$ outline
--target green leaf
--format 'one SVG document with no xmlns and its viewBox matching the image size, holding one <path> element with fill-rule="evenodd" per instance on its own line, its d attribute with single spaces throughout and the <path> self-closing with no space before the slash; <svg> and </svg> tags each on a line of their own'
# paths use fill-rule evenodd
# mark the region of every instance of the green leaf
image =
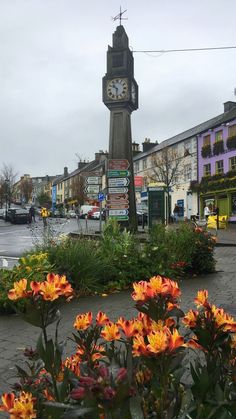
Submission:
<svg viewBox="0 0 236 419">
<path fill-rule="evenodd" d="M 130 408 L 131 418 L 134 419 L 144 419 L 144 416 L 143 411 L 141 405 L 141 397 L 137 395 L 133 397 L 132 397 L 129 402 Z"/>
</svg>

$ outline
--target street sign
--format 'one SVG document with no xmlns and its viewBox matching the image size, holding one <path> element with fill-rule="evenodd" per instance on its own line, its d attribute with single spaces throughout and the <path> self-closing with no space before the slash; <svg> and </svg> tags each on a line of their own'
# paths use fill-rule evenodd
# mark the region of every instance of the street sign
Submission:
<svg viewBox="0 0 236 419">
<path fill-rule="evenodd" d="M 108 160 L 108 170 L 126 170 L 128 169 L 130 165 L 128 160 L 126 159 L 112 159 Z"/>
<path fill-rule="evenodd" d="M 100 189 L 100 186 L 98 185 L 87 185 L 85 188 L 85 193 L 94 194 L 98 194 Z"/>
<path fill-rule="evenodd" d="M 97 176 L 90 176 L 92 177 L 88 177 L 87 176 L 86 181 L 87 184 L 91 184 L 96 185 L 101 184 L 101 179 L 102 181 L 101 177 Z"/>
<path fill-rule="evenodd" d="M 99 193 L 98 196 L 98 201 L 101 202 L 105 199 L 103 198 L 105 198 L 103 193 Z"/>
<path fill-rule="evenodd" d="M 143 177 L 141 176 L 134 176 L 134 183 L 135 187 L 142 187 L 143 183 Z"/>
<path fill-rule="evenodd" d="M 109 210 L 109 216 L 121 216 L 128 215 L 128 210 L 126 209 L 115 209 L 113 210 Z"/>
<path fill-rule="evenodd" d="M 127 177 L 131 175 L 130 171 L 126 170 L 109 170 L 107 171 L 107 175 L 108 179 L 110 177 Z"/>
<path fill-rule="evenodd" d="M 128 193 L 128 188 L 126 187 L 109 187 L 108 190 L 108 194 L 124 194 Z"/>
<path fill-rule="evenodd" d="M 107 200 L 110 201 L 108 200 L 113 201 L 120 201 L 121 199 L 124 200 L 128 200 L 129 196 L 128 198 L 128 194 L 124 193 L 120 193 L 118 194 L 111 194 L 113 195 L 109 194 L 107 196 Z"/>
<path fill-rule="evenodd" d="M 128 186 L 130 182 L 128 178 L 108 178 L 108 186 L 111 187 L 115 187 Z"/>
<path fill-rule="evenodd" d="M 128 221 L 129 220 L 129 216 L 127 215 L 120 215 L 118 216 L 110 216 L 110 218 L 114 218 L 118 221 Z"/>
<path fill-rule="evenodd" d="M 106 208 L 109 209 L 129 209 L 129 203 L 121 203 L 121 204 L 114 202 L 109 202 L 108 204 L 107 202 Z"/>
</svg>

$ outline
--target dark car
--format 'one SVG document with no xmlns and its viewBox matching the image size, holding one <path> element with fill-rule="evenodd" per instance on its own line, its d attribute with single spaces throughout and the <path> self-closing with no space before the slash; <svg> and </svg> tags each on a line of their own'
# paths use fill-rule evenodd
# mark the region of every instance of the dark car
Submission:
<svg viewBox="0 0 236 419">
<path fill-rule="evenodd" d="M 31 222 L 30 217 L 29 211 L 28 211 L 24 209 L 11 209 L 11 207 L 8 211 L 8 220 L 13 224 L 24 224 L 29 223 Z"/>
</svg>

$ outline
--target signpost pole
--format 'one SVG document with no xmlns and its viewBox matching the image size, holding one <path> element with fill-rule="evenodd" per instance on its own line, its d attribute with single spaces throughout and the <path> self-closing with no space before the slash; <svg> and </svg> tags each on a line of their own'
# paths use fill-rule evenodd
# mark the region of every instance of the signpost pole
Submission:
<svg viewBox="0 0 236 419">
<path fill-rule="evenodd" d="M 99 206 L 100 210 L 99 225 L 99 230 L 101 234 L 102 228 L 102 202 L 100 199 Z"/>
</svg>

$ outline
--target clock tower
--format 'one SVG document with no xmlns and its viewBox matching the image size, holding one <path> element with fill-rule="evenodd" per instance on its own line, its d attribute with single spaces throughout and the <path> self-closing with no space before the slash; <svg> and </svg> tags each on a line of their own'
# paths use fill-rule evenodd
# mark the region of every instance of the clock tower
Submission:
<svg viewBox="0 0 236 419">
<path fill-rule="evenodd" d="M 108 45 L 107 58 L 107 70 L 106 74 L 103 78 L 103 101 L 110 111 L 109 155 L 108 168 L 108 209 L 113 208 L 109 212 L 109 216 L 117 215 L 117 219 L 126 227 L 132 230 L 137 230 L 136 210 L 132 150 L 131 117 L 131 113 L 138 108 L 138 86 L 134 78 L 134 64 L 133 55 L 129 47 L 129 42 L 128 37 L 123 26 L 120 23 L 113 35 L 113 42 L 112 47 Z M 116 170 L 117 173 L 117 180 L 109 181 L 109 175 L 113 177 L 116 173 L 109 169 L 114 168 L 119 168 L 119 160 L 122 166 L 126 160 L 128 168 L 126 181 L 119 179 L 119 175 L 122 176 L 122 171 Z M 114 208 L 113 202 L 117 202 L 117 212 Z M 110 187 L 115 185 L 124 185 L 120 188 Z M 127 215 L 122 218 L 121 214 L 125 214 L 125 209 Z M 122 203 L 126 202 L 122 211 Z"/>
</svg>

